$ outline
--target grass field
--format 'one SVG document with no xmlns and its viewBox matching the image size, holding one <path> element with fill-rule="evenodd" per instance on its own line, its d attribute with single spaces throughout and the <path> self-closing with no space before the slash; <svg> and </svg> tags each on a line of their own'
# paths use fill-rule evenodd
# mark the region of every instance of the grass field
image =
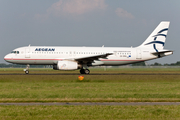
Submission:
<svg viewBox="0 0 180 120">
<path fill-rule="evenodd" d="M 136 68 L 132 69 L 126 68 L 114 69 L 107 69 L 105 72 L 104 69 L 92 69 L 90 73 L 124 73 L 124 75 L 85 75 L 84 74 L 85 78 L 82 82 L 78 80 L 78 75 L 31 75 L 31 73 L 35 74 L 42 73 L 79 73 L 79 71 L 54 71 L 50 69 L 30 69 L 30 75 L 0 75 L 0 102 L 169 102 L 180 102 L 180 74 L 180 68 L 170 68 L 166 69 L 160 68 Z M 160 106 L 157 105 L 153 106 L 0 106 L 0 119 L 146 119 L 176 119 L 180 118 L 180 106 Z M 11 73 L 15 74 L 24 73 L 21 69 L 5 69 L 1 68 L 0 73 L 6 74 L 7 73 Z M 156 75 L 128 75 L 128 73 L 156 73 Z M 162 75 L 167 73 L 172 75 Z M 178 75 L 174 75 L 175 72 Z M 161 73 L 160 75 L 157 73 Z"/>
<path fill-rule="evenodd" d="M 169 102 L 167 101 L 176 102 L 180 102 L 180 75 L 162 75 L 164 74 L 159 75 L 157 73 L 179 73 L 179 69 L 170 69 L 166 70 L 154 69 L 150 72 L 154 72 L 158 75 L 100 75 L 85 75 L 85 79 L 82 81 L 78 81 L 78 75 L 0 75 L 0 102 Z M 151 70 L 145 68 L 144 70 L 139 68 L 139 72 L 136 68 L 136 70 L 125 69 L 121 70 L 125 73 L 146 73 Z M 32 69 L 31 73 L 45 73 L 49 71 L 53 73 L 58 71 L 53 71 L 49 69 Z M 9 71 L 15 73 L 19 73 L 19 72 L 23 73 L 22 69 L 8 69 L 4 70 L 7 72 Z M 100 69 L 91 70 L 95 73 L 99 72 L 104 73 L 103 69 Z M 117 73 L 122 71 L 117 69 L 109 69 L 110 73 L 114 71 Z M 71 71 L 68 73 L 76 73 L 79 71 Z M 1 68 L 0 73 L 5 72 Z M 63 71 L 59 71 L 62 73 Z"/>
<path fill-rule="evenodd" d="M 64 119 L 76 119 L 80 120 L 95 119 L 106 120 L 104 119 L 113 120 L 125 119 L 142 120 L 148 119 L 153 120 L 172 120 L 179 119 L 180 117 L 180 107 L 178 106 L 0 106 L 0 119 L 3 120 L 20 120 L 24 119 L 29 120 L 46 120 L 51 119 L 55 120 Z"/>
</svg>

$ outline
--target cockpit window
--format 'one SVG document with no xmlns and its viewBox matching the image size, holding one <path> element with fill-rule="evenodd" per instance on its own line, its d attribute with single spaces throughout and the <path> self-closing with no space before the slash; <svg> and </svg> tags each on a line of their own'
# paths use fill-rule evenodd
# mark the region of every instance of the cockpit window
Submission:
<svg viewBox="0 0 180 120">
<path fill-rule="evenodd" d="M 10 53 L 19 54 L 19 51 L 13 51 Z"/>
<path fill-rule="evenodd" d="M 15 51 L 10 52 L 13 53 L 15 53 Z"/>
</svg>

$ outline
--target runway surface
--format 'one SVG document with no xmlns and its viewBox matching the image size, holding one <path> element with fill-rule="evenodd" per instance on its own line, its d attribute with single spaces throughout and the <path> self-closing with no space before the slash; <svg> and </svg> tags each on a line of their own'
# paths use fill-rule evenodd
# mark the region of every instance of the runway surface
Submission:
<svg viewBox="0 0 180 120">
<path fill-rule="evenodd" d="M 76 102 L 71 102 L 69 103 L 0 103 L 0 105 L 4 105 L 7 106 L 11 105 L 20 106 L 26 106 L 39 105 L 50 106 L 54 105 L 58 106 L 69 105 L 108 105 L 123 106 L 127 106 L 142 105 L 180 105 L 180 102 L 100 102 L 102 103 L 98 102 L 82 102 L 84 103 Z"/>
<path fill-rule="evenodd" d="M 180 73 L 93 73 L 91 74 L 83 74 L 84 75 L 180 75 Z M 31 73 L 33 74 L 29 73 L 31 74 L 17 73 L 11 73 L 3 74 L 5 73 L 0 73 L 0 75 L 82 75 L 82 74 L 76 73 L 37 73 L 39 74 Z"/>
</svg>

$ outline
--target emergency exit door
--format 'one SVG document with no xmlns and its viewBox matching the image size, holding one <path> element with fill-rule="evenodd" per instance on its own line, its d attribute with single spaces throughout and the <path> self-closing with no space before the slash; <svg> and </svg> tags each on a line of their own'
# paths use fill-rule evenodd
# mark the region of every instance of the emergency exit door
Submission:
<svg viewBox="0 0 180 120">
<path fill-rule="evenodd" d="M 136 52 L 136 59 L 142 59 L 142 56 L 141 49 L 137 49 Z"/>
</svg>

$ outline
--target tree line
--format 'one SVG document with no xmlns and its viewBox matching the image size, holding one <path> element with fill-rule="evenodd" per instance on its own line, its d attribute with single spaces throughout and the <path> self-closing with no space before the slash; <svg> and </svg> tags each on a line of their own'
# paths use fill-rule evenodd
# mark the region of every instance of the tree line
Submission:
<svg viewBox="0 0 180 120">
<path fill-rule="evenodd" d="M 180 61 L 175 62 L 177 63 L 172 63 L 168 64 L 168 63 L 163 64 L 155 62 L 154 64 L 146 64 L 146 62 L 141 62 L 133 64 L 131 65 L 134 66 L 180 66 Z"/>
</svg>

